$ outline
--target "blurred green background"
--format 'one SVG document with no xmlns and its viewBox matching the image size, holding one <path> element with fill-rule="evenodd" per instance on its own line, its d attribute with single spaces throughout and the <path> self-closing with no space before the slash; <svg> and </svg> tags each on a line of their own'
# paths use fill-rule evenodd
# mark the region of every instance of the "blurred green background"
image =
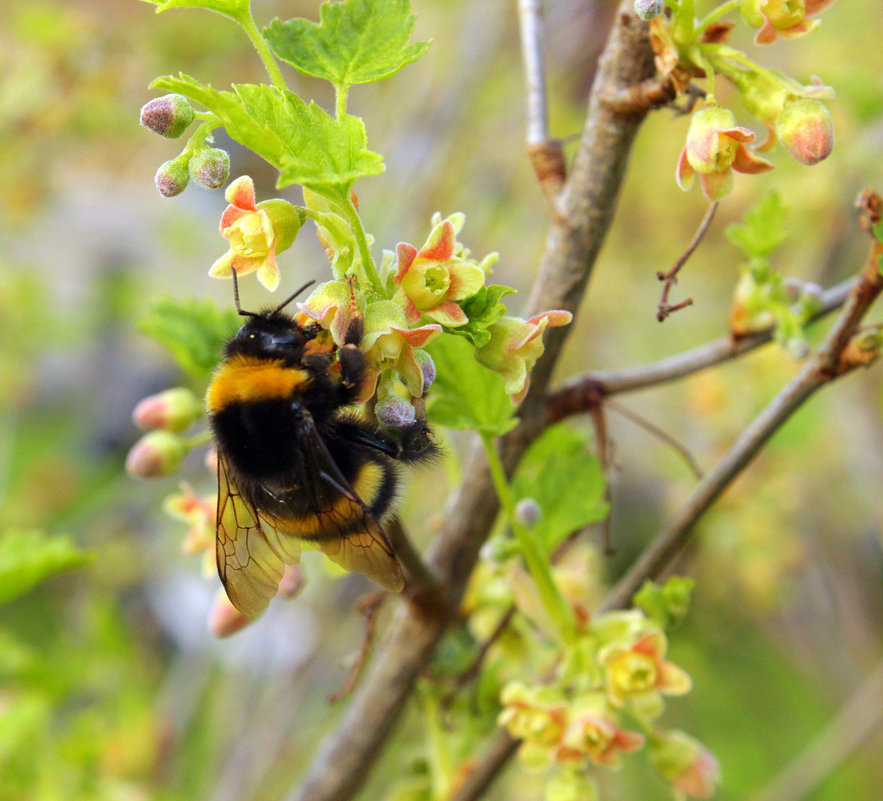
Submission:
<svg viewBox="0 0 883 801">
<path fill-rule="evenodd" d="M 0 607 L 0 801 L 106 800 L 271 801 L 284 796 L 344 707 L 325 701 L 342 682 L 363 628 L 351 604 L 367 587 L 357 576 L 331 583 L 316 572 L 304 595 L 292 603 L 276 602 L 264 618 L 230 640 L 214 641 L 204 621 L 218 584 L 200 573 L 199 558 L 179 553 L 183 529 L 159 510 L 177 479 L 135 482 L 123 473 L 124 454 L 138 436 L 129 416 L 139 398 L 182 380 L 166 355 L 135 326 L 159 295 L 198 295 L 230 303 L 230 286 L 207 278 L 207 268 L 226 248 L 217 231 L 223 194 L 192 187 L 176 199 L 161 198 L 152 186 L 155 169 L 179 150 L 137 125 L 152 77 L 182 70 L 216 86 L 263 79 L 259 62 L 236 26 L 219 16 L 187 9 L 158 15 L 136 0 L 4 0 L 0 16 L 0 536 L 68 537 L 89 560 Z M 672 658 L 694 676 L 695 691 L 670 703 L 666 721 L 701 738 L 720 758 L 724 780 L 719 799 L 751 799 L 825 731 L 834 743 L 813 760 L 820 782 L 778 798 L 877 800 L 883 783 L 883 680 L 883 447 L 881 370 L 878 366 L 823 391 L 791 421 L 705 519 L 682 569 L 697 577 L 694 610 L 672 640 Z M 696 305 L 658 324 L 656 270 L 666 268 L 687 244 L 706 207 L 699 193 L 682 194 L 673 178 L 688 119 L 653 113 L 639 135 L 614 226 L 563 358 L 559 375 L 645 363 L 722 335 L 740 257 L 721 232 L 775 186 L 789 209 L 790 238 L 773 258 L 782 273 L 830 285 L 856 272 L 866 247 L 851 205 L 866 185 L 883 192 L 883 25 L 876 0 L 840 0 L 813 36 L 757 52 L 745 30 L 733 42 L 806 83 L 815 74 L 834 87 L 835 153 L 818 167 L 804 168 L 778 149 L 772 174 L 739 177 L 701 248 L 686 267 L 672 298 L 693 297 Z M 477 255 L 500 251 L 496 280 L 527 290 L 543 249 L 547 215 L 523 147 L 523 95 L 514 1 L 414 0 L 417 39 L 435 39 L 427 56 L 387 82 L 352 91 L 351 110 L 366 120 L 370 147 L 386 156 L 387 173 L 357 186 L 363 216 L 378 248 L 424 240 L 432 212 L 466 212 L 463 240 Z M 780 348 L 773 347 L 675 385 L 626 397 L 623 402 L 683 442 L 706 469 L 798 367 Z M 613 531 L 616 554 L 604 566 L 615 577 L 685 498 L 694 479 L 675 451 L 611 412 Z M 546 15 L 552 133 L 562 139 L 579 133 L 593 68 L 616 4 L 602 0 L 549 0 Z M 424 546 L 443 512 L 438 487 L 450 478 L 440 469 L 415 475 L 404 508 L 406 524 Z M 667 799 L 666 787 L 631 758 L 622 774 L 600 775 L 607 799 Z M 325 259 L 313 237 L 304 236 L 282 259 L 283 289 L 324 272 Z M 232 175 L 252 174 L 262 197 L 273 195 L 271 169 L 220 136 L 233 159 Z M 404 763 L 400 737 L 375 772 L 363 799 L 381 798 Z M 256 19 L 316 15 L 316 2 L 253 2 Z M 539 797 L 540 786 L 511 770 L 491 797 L 514 801 Z M 831 721 L 876 670 L 877 696 L 831 730 Z M 320 83 L 291 75 L 291 88 L 327 104 L 330 97 Z M 212 479 L 194 456 L 186 476 L 200 492 L 211 492 Z M 266 303 L 255 282 L 247 282 L 243 306 Z M 736 105 L 741 124 L 760 128 Z"/>
</svg>

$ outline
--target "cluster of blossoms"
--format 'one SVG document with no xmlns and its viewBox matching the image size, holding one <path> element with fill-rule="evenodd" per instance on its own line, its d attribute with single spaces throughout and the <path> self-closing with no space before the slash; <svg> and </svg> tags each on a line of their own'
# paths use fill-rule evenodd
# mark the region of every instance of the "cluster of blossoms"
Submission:
<svg viewBox="0 0 883 801">
<path fill-rule="evenodd" d="M 733 189 L 733 171 L 754 174 L 772 170 L 774 165 L 747 147 L 756 139 L 751 129 L 737 125 L 733 112 L 717 104 L 714 85 L 718 75 L 728 78 L 739 90 L 744 105 L 767 128 L 767 137 L 755 150 L 770 151 L 778 142 L 798 161 L 811 166 L 825 159 L 832 151 L 834 139 L 832 118 L 823 100 L 834 97 L 831 89 L 816 82 L 805 86 L 787 76 L 753 62 L 745 53 L 725 44 L 731 25 L 718 19 L 730 6 L 722 5 L 720 14 L 713 12 L 701 24 L 692 17 L 693 3 L 674 6 L 670 15 L 663 15 L 665 4 L 659 0 L 635 0 L 635 10 L 642 18 L 650 20 L 650 31 L 658 72 L 682 92 L 695 77 L 707 79 L 704 107 L 693 115 L 677 168 L 677 182 L 682 189 L 689 190 L 698 174 L 702 191 L 709 200 L 720 201 Z M 760 45 L 773 44 L 779 37 L 796 38 L 817 29 L 820 20 L 810 19 L 831 4 L 832 0 L 740 0 L 738 8 L 744 23 L 759 29 L 754 41 Z"/>
<path fill-rule="evenodd" d="M 520 741 L 519 758 L 526 770 L 540 773 L 557 767 L 560 775 L 550 787 L 557 797 L 569 797 L 564 787 L 583 785 L 589 776 L 585 771 L 593 766 L 614 769 L 621 767 L 623 755 L 647 749 L 649 760 L 659 775 L 681 793 L 697 798 L 711 798 L 719 781 L 719 768 L 713 755 L 695 739 L 680 731 L 661 729 L 654 723 L 664 709 L 663 696 L 682 695 L 692 687 L 688 674 L 665 658 L 667 646 L 666 635 L 639 611 L 607 613 L 588 623 L 577 646 L 584 660 L 591 659 L 578 676 L 562 676 L 549 684 L 529 686 L 520 681 L 510 681 L 502 690 L 499 724 Z M 624 716 L 640 727 L 640 732 L 624 727 Z"/>
</svg>

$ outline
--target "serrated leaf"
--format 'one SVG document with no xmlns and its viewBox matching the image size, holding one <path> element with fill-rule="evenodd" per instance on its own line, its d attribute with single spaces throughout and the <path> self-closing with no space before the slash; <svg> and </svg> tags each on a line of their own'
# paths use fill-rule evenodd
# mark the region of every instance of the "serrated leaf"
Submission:
<svg viewBox="0 0 883 801">
<path fill-rule="evenodd" d="M 693 579 L 688 577 L 671 576 L 661 585 L 647 579 L 633 597 L 633 602 L 664 629 L 668 630 L 680 624 L 689 610 L 692 592 L 695 583 Z"/>
<path fill-rule="evenodd" d="M 784 227 L 786 209 L 779 193 L 775 191 L 767 195 L 754 207 L 747 212 L 741 223 L 733 223 L 725 229 L 725 234 L 731 243 L 742 249 L 749 257 L 767 258 L 787 238 L 788 234 Z"/>
<path fill-rule="evenodd" d="M 219 13 L 237 20 L 240 20 L 249 13 L 249 0 L 142 0 L 156 6 L 157 13 L 173 8 L 201 8 Z"/>
<path fill-rule="evenodd" d="M 75 546 L 69 536 L 48 537 L 43 531 L 11 529 L 0 534 L 0 603 L 6 603 L 22 595 L 47 578 L 88 562 L 90 557 Z"/>
<path fill-rule="evenodd" d="M 381 156 L 368 150 L 364 126 L 360 118 L 345 114 L 337 121 L 315 103 L 308 104 L 295 94 L 265 85 L 245 84 L 233 85 L 234 92 L 216 90 L 186 75 L 158 78 L 151 86 L 182 94 L 212 112 L 234 140 L 255 152 L 281 171 L 277 187 L 300 183 L 320 193 L 344 198 L 353 183 L 359 176 L 380 174 L 384 168 Z"/>
<path fill-rule="evenodd" d="M 428 395 L 428 416 L 434 423 L 449 428 L 475 431 L 494 436 L 499 436 L 511 430 L 518 422 L 513 406 L 505 390 L 505 382 L 501 376 L 478 363 L 474 357 L 474 349 L 465 339 L 445 334 L 432 341 L 426 349 L 432 357 L 437 370 L 437 377 Z"/>
<path fill-rule="evenodd" d="M 528 449 L 517 468 L 512 484 L 513 495 L 518 499 L 531 497 L 539 506 L 542 513 L 535 530 L 549 552 L 570 534 L 591 523 L 603 520 L 608 512 L 608 503 L 604 500 L 605 482 L 604 472 L 597 457 L 590 450 L 590 440 L 586 433 L 562 424 L 549 427 Z"/>
<path fill-rule="evenodd" d="M 209 299 L 185 298 L 181 299 L 163 298 L 156 301 L 151 309 L 138 324 L 138 329 L 164 346 L 183 370 L 192 376 L 202 379 L 207 378 L 220 359 L 224 345 L 242 323 L 234 309 L 222 309 Z"/>
<path fill-rule="evenodd" d="M 408 43 L 414 27 L 414 16 L 411 12 L 410 0 L 344 0 L 336 3 L 326 2 L 320 6 L 320 23 L 300 18 L 283 21 L 275 19 L 264 30 L 264 36 L 276 55 L 304 74 L 328 80 L 343 90 L 352 85 L 377 81 L 392 75 L 408 64 L 414 62 L 426 52 L 430 42 Z"/>
</svg>

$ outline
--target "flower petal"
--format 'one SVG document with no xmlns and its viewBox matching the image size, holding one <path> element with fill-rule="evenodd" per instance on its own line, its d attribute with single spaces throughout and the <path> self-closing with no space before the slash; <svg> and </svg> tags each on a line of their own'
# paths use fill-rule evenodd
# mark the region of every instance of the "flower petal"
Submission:
<svg viewBox="0 0 883 801">
<path fill-rule="evenodd" d="M 403 242 L 396 245 L 397 267 L 397 271 L 394 279 L 396 283 L 400 283 L 402 279 L 409 269 L 417 255 L 417 249 L 408 243 Z"/>
<path fill-rule="evenodd" d="M 709 200 L 717 202 L 723 199 L 731 191 L 733 184 L 733 175 L 732 170 L 728 169 L 722 172 L 700 174 L 700 181 L 703 193 Z"/>
<path fill-rule="evenodd" d="M 266 287 L 269 291 L 276 291 L 280 282 L 280 274 L 276 260 L 272 249 L 257 269 L 257 277 L 261 284 Z"/>
<path fill-rule="evenodd" d="M 423 314 L 433 320 L 447 326 L 452 327 L 462 326 L 468 323 L 468 318 L 460 307 L 452 301 L 445 301 L 433 308 L 423 310 Z"/>
<path fill-rule="evenodd" d="M 757 155 L 740 143 L 735 152 L 734 159 L 732 163 L 732 168 L 738 172 L 752 174 L 757 174 L 769 171 L 775 166 L 765 159 Z"/>
<path fill-rule="evenodd" d="M 239 208 L 232 204 L 227 206 L 222 216 L 219 227 L 222 235 L 224 235 L 226 230 L 230 228 L 234 223 L 244 215 L 252 213 L 251 211 Z"/>
<path fill-rule="evenodd" d="M 687 150 L 685 146 L 681 153 L 678 162 L 676 175 L 678 187 L 685 191 L 689 191 L 692 187 L 696 171 L 689 162 L 687 155 Z"/>
<path fill-rule="evenodd" d="M 453 255 L 455 243 L 455 234 L 453 225 L 450 220 L 444 220 L 433 229 L 419 253 L 420 257 L 430 261 L 447 262 Z"/>
<path fill-rule="evenodd" d="M 255 193 L 253 180 L 247 175 L 243 175 L 238 178 L 229 185 L 225 191 L 225 199 L 232 205 L 242 210 L 251 211 L 255 211 Z"/>
</svg>

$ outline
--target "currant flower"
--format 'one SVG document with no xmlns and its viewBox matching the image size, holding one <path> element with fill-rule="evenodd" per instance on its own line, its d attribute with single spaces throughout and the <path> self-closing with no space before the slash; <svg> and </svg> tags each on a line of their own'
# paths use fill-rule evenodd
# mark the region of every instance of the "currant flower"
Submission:
<svg viewBox="0 0 883 801">
<path fill-rule="evenodd" d="M 749 129 L 735 125 L 735 118 L 732 112 L 719 106 L 710 106 L 694 114 L 688 132 L 685 146 L 678 161 L 677 176 L 678 185 L 686 192 L 691 188 L 695 174 L 699 173 L 703 193 L 710 201 L 720 201 L 731 191 L 733 183 L 732 169 L 744 173 L 756 174 L 771 170 L 773 165 L 750 151 L 745 145 L 754 140 L 755 136 Z"/>
<path fill-rule="evenodd" d="M 447 219 L 436 224 L 420 251 L 408 243 L 400 243 L 396 249 L 397 270 L 394 279 L 399 288 L 394 298 L 405 310 L 407 321 L 412 324 L 418 322 L 423 315 L 450 328 L 468 323 L 468 318 L 455 301 L 464 300 L 479 291 L 485 282 L 485 272 L 481 267 L 455 256 L 456 240 L 455 228 L 451 220 Z"/>
<path fill-rule="evenodd" d="M 488 343 L 475 349 L 475 357 L 480 363 L 502 375 L 505 380 L 505 391 L 517 406 L 524 398 L 530 386 L 529 373 L 544 351 L 542 335 L 546 328 L 567 325 L 572 319 L 572 313 L 562 310 L 551 310 L 534 316 L 527 320 L 505 316 L 488 328 L 490 336 Z"/>
<path fill-rule="evenodd" d="M 740 13 L 747 24 L 760 29 L 755 37 L 755 43 L 761 45 L 774 43 L 780 35 L 786 38 L 794 38 L 808 34 L 820 26 L 820 21 L 807 19 L 833 4 L 834 0 L 740 0 Z"/>
<path fill-rule="evenodd" d="M 216 261 L 209 270 L 209 275 L 218 278 L 232 277 L 232 268 L 240 276 L 256 271 L 258 279 L 268 290 L 273 291 L 278 287 L 280 277 L 276 256 L 291 246 L 303 221 L 302 214 L 297 211 L 293 205 L 282 199 L 272 199 L 256 204 L 253 180 L 248 176 L 241 176 L 231 183 L 224 193 L 229 204 L 221 217 L 220 228 L 221 235 L 231 243 L 228 252 Z"/>
</svg>

